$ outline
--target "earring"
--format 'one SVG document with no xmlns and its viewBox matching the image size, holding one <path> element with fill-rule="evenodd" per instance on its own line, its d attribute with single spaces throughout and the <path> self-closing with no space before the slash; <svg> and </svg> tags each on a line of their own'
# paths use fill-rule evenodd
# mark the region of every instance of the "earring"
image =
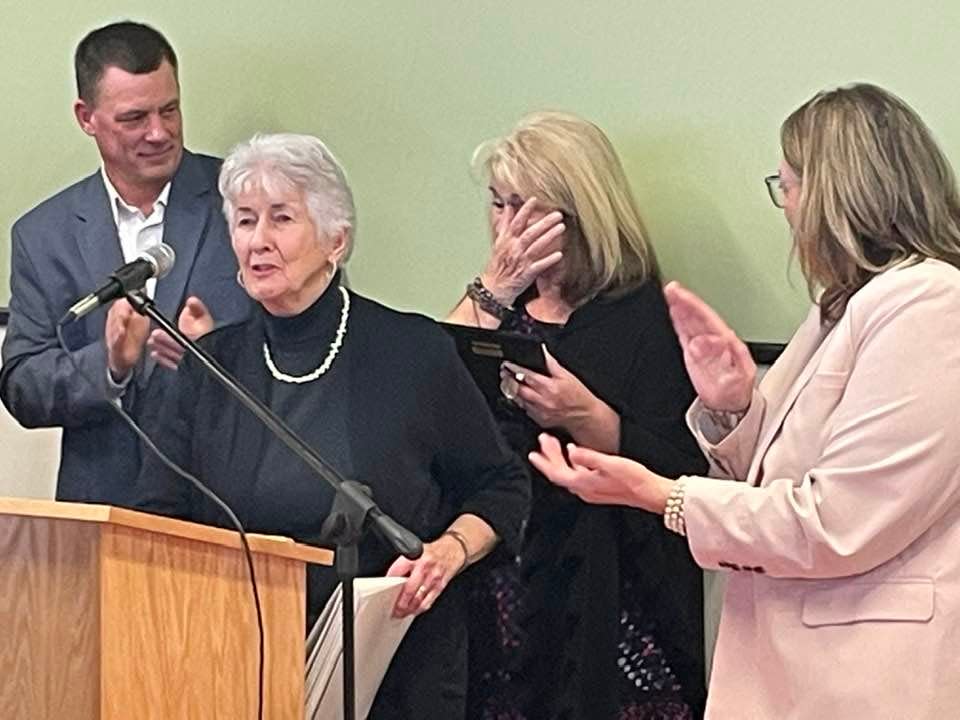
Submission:
<svg viewBox="0 0 960 720">
<path fill-rule="evenodd" d="M 237 282 L 240 287 L 245 289 L 244 281 L 243 280 L 242 272 L 239 268 L 236 275 L 236 278 Z"/>
</svg>

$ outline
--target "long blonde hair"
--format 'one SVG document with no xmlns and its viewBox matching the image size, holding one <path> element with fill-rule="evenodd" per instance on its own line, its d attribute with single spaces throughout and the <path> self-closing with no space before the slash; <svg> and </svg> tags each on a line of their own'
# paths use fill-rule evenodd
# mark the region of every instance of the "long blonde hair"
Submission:
<svg viewBox="0 0 960 720">
<path fill-rule="evenodd" d="M 535 197 L 548 207 L 563 212 L 566 226 L 564 251 L 565 273 L 560 289 L 564 299 L 575 307 L 596 296 L 617 297 L 658 276 L 657 262 L 622 166 L 609 140 L 597 126 L 572 114 L 556 112 L 539 112 L 524 117 L 508 136 L 481 144 L 474 153 L 474 165 L 483 167 L 491 180 L 508 186 L 524 198 Z"/>
<path fill-rule="evenodd" d="M 794 111 L 781 126 L 781 144 L 785 160 L 801 179 L 800 199 L 794 225 L 795 248 L 812 297 L 820 290 L 821 320 L 826 323 L 835 322 L 843 313 L 850 297 L 873 277 L 899 263 L 935 258 L 960 267 L 960 206 L 953 171 L 925 124 L 905 102 L 888 92 L 871 84 L 858 84 L 819 93 Z"/>
</svg>

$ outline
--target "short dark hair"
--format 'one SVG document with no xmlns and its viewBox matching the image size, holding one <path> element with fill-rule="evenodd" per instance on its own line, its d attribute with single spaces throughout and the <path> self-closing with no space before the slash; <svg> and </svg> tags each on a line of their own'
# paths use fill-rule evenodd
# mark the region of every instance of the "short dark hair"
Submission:
<svg viewBox="0 0 960 720">
<path fill-rule="evenodd" d="M 176 74 L 178 66 L 175 52 L 163 35 L 148 25 L 130 21 L 122 21 L 93 30 L 80 41 L 74 59 L 78 95 L 85 103 L 94 104 L 98 84 L 107 67 L 114 66 L 129 73 L 138 74 L 150 73 L 158 69 L 164 60 L 168 61 Z"/>
</svg>

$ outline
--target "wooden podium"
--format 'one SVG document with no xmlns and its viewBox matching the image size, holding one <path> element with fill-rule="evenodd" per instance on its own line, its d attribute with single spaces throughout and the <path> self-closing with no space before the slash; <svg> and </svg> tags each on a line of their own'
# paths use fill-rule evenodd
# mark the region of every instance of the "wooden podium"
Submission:
<svg viewBox="0 0 960 720">
<path fill-rule="evenodd" d="M 0 499 L 0 718 L 15 720 L 184 720 L 203 719 L 256 720 L 258 653 L 257 622 L 240 537 L 234 532 L 108 506 L 34 500 Z M 332 564 L 333 553 L 278 537 L 249 535 L 265 623 L 265 718 L 288 720 L 302 719 L 304 708 L 305 563 Z"/>
</svg>

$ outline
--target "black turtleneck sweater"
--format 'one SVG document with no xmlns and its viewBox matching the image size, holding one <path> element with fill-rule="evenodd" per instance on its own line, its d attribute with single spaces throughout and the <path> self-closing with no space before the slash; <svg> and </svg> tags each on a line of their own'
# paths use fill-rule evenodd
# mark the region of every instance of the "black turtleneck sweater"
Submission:
<svg viewBox="0 0 960 720">
<path fill-rule="evenodd" d="M 343 476 L 367 484 L 381 508 L 427 541 L 436 538 L 458 514 L 473 513 L 488 521 L 508 550 L 516 552 L 529 507 L 529 483 L 523 465 L 503 443 L 483 398 L 462 365 L 449 338 L 433 321 L 421 316 L 396 312 L 352 293 L 346 333 L 340 350 L 326 374 L 306 384 L 290 384 L 276 380 L 265 365 L 264 341 L 278 370 L 290 375 L 304 375 L 319 367 L 328 353 L 340 320 L 343 301 L 335 281 L 314 305 L 295 317 L 275 317 L 258 308 L 246 322 L 218 329 L 202 339 L 202 344 L 235 378 L 272 409 Z M 162 404 L 158 445 L 175 460 L 194 473 L 230 505 L 248 531 L 288 535 L 303 542 L 321 544 L 321 526 L 331 507 L 333 492 L 194 361 L 186 356 Z M 414 622 L 381 689 L 407 687 L 420 693 L 465 679 L 465 649 L 461 591 L 454 580 L 434 608 Z M 146 458 L 136 489 L 138 508 L 226 527 L 222 512 L 152 456 Z M 308 616 L 316 616 L 337 581 L 331 568 L 314 568 L 308 576 Z M 361 543 L 361 574 L 383 574 L 395 555 L 373 535 Z M 415 684 L 394 669 L 404 656 L 429 651 L 433 668 L 446 677 L 429 678 L 422 654 L 415 660 L 423 680 Z M 416 712 L 397 698 L 391 699 L 399 712 Z"/>
</svg>

